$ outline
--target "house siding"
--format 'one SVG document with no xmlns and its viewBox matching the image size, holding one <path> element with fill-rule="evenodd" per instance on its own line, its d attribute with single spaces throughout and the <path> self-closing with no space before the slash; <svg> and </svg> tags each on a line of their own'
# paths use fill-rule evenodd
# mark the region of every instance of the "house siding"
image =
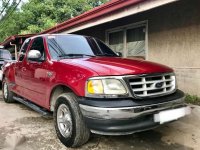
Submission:
<svg viewBox="0 0 200 150">
<path fill-rule="evenodd" d="M 199 12 L 200 8 L 200 1 L 196 0 L 182 0 L 178 2 L 158 9 L 153 10 L 151 16 L 149 20 L 149 54 L 148 58 L 153 61 L 161 63 L 173 67 L 177 75 L 178 83 L 179 88 L 190 94 L 200 96 L 200 16 Z"/>
<path fill-rule="evenodd" d="M 200 32 L 200 0 L 182 0 L 177 2 L 173 3 L 157 8 L 138 14 L 124 18 L 100 25 L 80 31 L 75 33 L 85 35 L 94 36 L 104 41 L 106 40 L 106 30 L 146 20 L 148 20 L 148 60 L 164 64 L 173 67 L 177 75 L 178 84 L 179 88 L 187 93 L 200 96 Z"/>
</svg>

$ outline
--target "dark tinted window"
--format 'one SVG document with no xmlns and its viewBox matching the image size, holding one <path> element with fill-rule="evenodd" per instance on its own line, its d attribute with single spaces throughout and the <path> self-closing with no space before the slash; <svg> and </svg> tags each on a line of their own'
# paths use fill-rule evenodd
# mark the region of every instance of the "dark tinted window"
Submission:
<svg viewBox="0 0 200 150">
<path fill-rule="evenodd" d="M 111 49 L 102 42 L 99 40 L 92 37 L 87 37 L 75 35 L 57 35 L 55 36 L 48 36 L 48 46 L 50 54 L 53 59 L 57 59 L 59 55 L 60 56 L 68 54 L 79 54 L 97 56 L 117 56 Z"/>
<path fill-rule="evenodd" d="M 28 40 L 25 40 L 22 46 L 21 51 L 21 52 L 26 53 L 28 47 L 31 40 L 30 39 L 26 39 Z"/>
<path fill-rule="evenodd" d="M 107 55 L 111 55 L 116 56 L 116 55 L 108 46 L 98 39 L 94 39 L 90 41 L 93 43 L 94 42 L 93 46 L 94 48 L 95 53 L 98 55 L 105 55 L 103 54 Z"/>
<path fill-rule="evenodd" d="M 40 51 L 41 55 L 41 60 L 44 60 L 45 56 L 45 50 L 44 46 L 43 39 L 42 37 L 39 37 L 35 38 L 31 46 L 30 50 L 36 50 Z"/>
<path fill-rule="evenodd" d="M 23 60 L 29 45 L 31 40 L 30 39 L 26 39 L 23 44 L 20 51 L 19 57 L 19 61 L 22 61 Z"/>
</svg>

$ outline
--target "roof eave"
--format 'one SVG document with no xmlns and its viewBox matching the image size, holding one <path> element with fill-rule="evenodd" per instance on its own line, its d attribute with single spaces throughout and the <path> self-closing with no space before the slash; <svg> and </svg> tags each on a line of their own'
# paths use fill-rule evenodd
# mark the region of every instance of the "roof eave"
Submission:
<svg viewBox="0 0 200 150">
<path fill-rule="evenodd" d="M 0 44 L 0 45 L 5 46 L 9 44 L 11 43 L 9 42 L 12 42 L 19 38 L 28 38 L 37 34 L 27 34 L 25 35 L 14 35 L 9 37 L 1 43 Z"/>
<path fill-rule="evenodd" d="M 97 18 L 115 11 L 123 8 L 127 6 L 134 5 L 146 0 L 129 0 L 131 1 L 123 0 L 114 0 L 116 1 L 112 1 L 100 6 L 86 12 L 78 16 L 68 20 L 64 22 L 42 32 L 40 33 L 42 34 L 46 33 L 50 33 L 61 32 L 63 30 L 78 24 L 83 23 L 87 21 L 91 20 L 95 18 Z"/>
</svg>

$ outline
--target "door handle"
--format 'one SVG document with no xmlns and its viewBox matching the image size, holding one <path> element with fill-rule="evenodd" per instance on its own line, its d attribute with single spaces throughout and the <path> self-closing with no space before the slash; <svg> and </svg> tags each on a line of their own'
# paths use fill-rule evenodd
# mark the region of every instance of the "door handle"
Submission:
<svg viewBox="0 0 200 150">
<path fill-rule="evenodd" d="M 22 67 L 22 71 L 26 71 L 26 68 L 24 67 Z"/>
</svg>

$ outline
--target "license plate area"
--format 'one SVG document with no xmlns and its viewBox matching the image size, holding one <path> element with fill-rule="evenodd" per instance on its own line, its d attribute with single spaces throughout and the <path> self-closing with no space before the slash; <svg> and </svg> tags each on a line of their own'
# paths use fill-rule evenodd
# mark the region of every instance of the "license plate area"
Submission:
<svg viewBox="0 0 200 150">
<path fill-rule="evenodd" d="M 154 122 L 157 122 L 161 124 L 172 121 L 176 120 L 187 115 L 191 113 L 191 108 L 189 107 L 184 107 L 180 108 L 174 109 L 162 111 L 156 114 L 154 114 Z"/>
</svg>

